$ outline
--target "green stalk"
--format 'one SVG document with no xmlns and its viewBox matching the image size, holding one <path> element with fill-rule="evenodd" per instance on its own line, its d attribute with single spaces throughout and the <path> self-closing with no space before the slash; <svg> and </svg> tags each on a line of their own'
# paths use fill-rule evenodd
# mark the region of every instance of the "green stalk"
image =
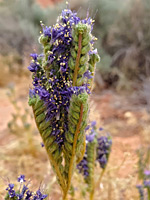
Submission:
<svg viewBox="0 0 150 200">
<path fill-rule="evenodd" d="M 99 186 L 102 180 L 102 178 L 106 170 L 106 166 L 102 171 L 96 185 L 96 187 L 100 187 Z"/>
<path fill-rule="evenodd" d="M 96 154 L 96 150 L 94 147 L 94 151 L 93 162 L 93 175 L 91 181 L 91 183 L 90 183 L 92 187 L 90 193 L 90 200 L 94 200 L 95 186 L 95 182 L 94 178 L 95 172 L 95 166 Z"/>
<path fill-rule="evenodd" d="M 53 158 L 52 157 L 50 153 L 48 152 L 46 148 L 45 148 L 47 152 L 49 159 L 54 167 L 57 175 L 59 178 L 62 188 L 61 188 L 63 192 L 64 193 L 66 189 L 66 185 L 64 181 L 64 178 L 62 176 L 57 164 Z M 38 123 L 36 121 L 36 120 L 35 120 L 36 124 L 37 128 L 38 128 L 39 132 L 41 135 L 42 137 L 41 131 L 40 131 Z M 36 119 L 36 117 L 33 106 L 32 105 L 34 116 L 35 119 Z"/>
<path fill-rule="evenodd" d="M 70 160 L 69 170 L 68 177 L 67 186 L 64 196 L 64 200 L 68 200 L 65 198 L 67 198 L 67 194 L 70 187 L 71 182 L 72 174 L 74 163 L 76 152 L 76 147 L 78 136 L 78 135 L 80 132 L 80 127 L 82 122 L 83 112 L 83 104 L 81 104 L 80 113 L 79 121 L 76 128 L 74 139 L 72 152 L 72 156 Z"/>
<path fill-rule="evenodd" d="M 76 60 L 75 69 L 73 77 L 73 86 L 77 85 L 76 84 L 77 77 L 79 68 L 79 63 L 81 54 L 82 44 L 81 45 L 82 39 L 82 35 L 83 34 L 79 33 L 78 48 L 78 50 Z"/>
<path fill-rule="evenodd" d="M 147 187 L 148 199 L 149 200 L 150 200 L 150 189 L 148 188 Z"/>
</svg>

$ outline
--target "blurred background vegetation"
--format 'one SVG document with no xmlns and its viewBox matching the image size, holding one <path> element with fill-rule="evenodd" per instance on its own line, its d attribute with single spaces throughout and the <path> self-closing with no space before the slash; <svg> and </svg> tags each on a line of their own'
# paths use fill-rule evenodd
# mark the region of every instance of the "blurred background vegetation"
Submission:
<svg viewBox="0 0 150 200">
<path fill-rule="evenodd" d="M 138 89 L 149 75 L 150 71 L 150 57 L 149 53 L 150 47 L 150 25 L 149 21 L 150 17 L 150 0 L 100 0 L 86 1 L 88 0 L 76 1 L 74 0 L 69 2 L 72 9 L 78 10 L 80 17 L 85 17 L 89 9 L 90 14 L 95 20 L 94 33 L 98 39 L 97 48 L 102 59 L 101 60 L 97 67 L 96 84 L 99 89 L 111 87 L 121 91 L 123 89 L 127 90 Z M 3 62 L 7 64 L 11 68 L 9 61 L 11 59 L 12 64 L 12 59 L 21 66 L 24 65 L 24 60 L 29 57 L 29 52 L 32 52 L 35 47 L 37 52 L 39 48 L 37 40 L 41 29 L 40 25 L 40 21 L 42 21 L 47 25 L 52 25 L 55 21 L 61 9 L 65 7 L 64 2 L 60 1 L 44 0 L 46 1 L 24 0 L 1 0 L 0 5 L 0 53 L 3 58 Z"/>
</svg>

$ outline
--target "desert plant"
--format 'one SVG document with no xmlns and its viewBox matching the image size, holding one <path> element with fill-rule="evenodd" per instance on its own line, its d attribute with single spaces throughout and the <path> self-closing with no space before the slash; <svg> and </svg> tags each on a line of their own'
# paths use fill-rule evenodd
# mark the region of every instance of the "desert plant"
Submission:
<svg viewBox="0 0 150 200">
<path fill-rule="evenodd" d="M 103 135 L 99 136 L 99 134 L 96 128 L 96 121 L 92 121 L 90 126 L 87 128 L 90 128 L 89 134 L 87 135 L 86 136 L 86 151 L 84 156 L 80 163 L 77 166 L 79 172 L 83 174 L 85 182 L 88 186 L 88 190 L 90 194 L 89 198 L 92 200 L 94 199 L 94 194 L 96 187 L 97 189 L 97 185 L 99 186 L 105 171 L 109 157 L 111 151 L 112 141 L 110 135 Z M 95 180 L 95 167 L 98 162 L 102 170 L 97 182 Z M 103 128 L 100 128 L 100 133 L 102 129 Z"/>
<path fill-rule="evenodd" d="M 7 188 L 5 189 L 8 191 L 4 199 L 7 200 L 18 200 L 16 199 L 23 200 L 28 200 L 32 199 L 37 200 L 41 200 L 46 199 L 47 195 L 46 194 L 42 194 L 41 190 L 40 192 L 40 188 L 35 192 L 31 192 L 33 191 L 29 190 L 28 186 L 30 182 L 29 180 L 25 185 L 26 179 L 25 181 L 25 177 L 24 175 L 20 175 L 17 180 L 19 182 L 19 186 L 18 189 L 15 189 L 15 185 L 11 183 L 9 183 Z"/>
<path fill-rule="evenodd" d="M 93 21 L 90 17 L 82 20 L 77 15 L 77 14 L 69 9 L 64 9 L 59 17 L 58 16 L 57 23 L 52 27 L 48 27 L 43 24 L 42 23 L 43 31 L 38 41 L 43 45 L 43 54 L 31 54 L 32 60 L 30 65 L 28 68 L 33 74 L 33 88 L 29 94 L 29 105 L 32 106 L 35 119 L 37 126 L 43 140 L 51 164 L 63 193 L 63 200 L 67 199 L 68 190 L 70 189 L 72 175 L 77 163 L 83 158 L 86 144 L 85 143 L 85 128 L 87 125 L 87 120 L 89 111 L 88 108 L 88 99 L 92 87 L 95 65 L 99 60 L 98 51 L 92 47 L 95 39 L 91 32 L 93 27 Z"/>
<path fill-rule="evenodd" d="M 137 154 L 138 153 L 139 160 L 138 161 L 138 173 L 139 181 L 143 182 L 142 183 L 137 185 L 138 186 L 136 186 L 139 192 L 139 194 L 140 200 L 146 200 L 144 199 L 150 200 L 150 148 L 148 147 L 149 148 L 145 148 L 138 150 Z"/>
<path fill-rule="evenodd" d="M 13 52 L 16 53 L 16 52 L 20 55 L 21 59 L 23 54 L 24 56 L 25 51 L 28 51 L 28 48 L 39 48 L 38 44 L 35 43 L 37 37 L 38 37 L 40 30 L 40 21 L 51 24 L 54 23 L 54 19 L 60 10 L 61 5 L 53 8 L 47 7 L 49 8 L 43 8 L 34 0 L 25 0 L 27 1 L 21 0 L 8 0 L 0 2 L 0 24 L 1 28 L 0 33 L 1 36 L 0 43 L 1 48 L 0 51 L 1 54 L 6 55 Z"/>
<path fill-rule="evenodd" d="M 118 67 L 125 75 L 129 80 L 142 80 L 143 76 L 146 76 L 147 71 L 150 67 L 149 48 L 150 48 L 149 44 L 150 36 L 149 31 L 150 27 L 149 22 L 149 17 L 150 5 L 148 0 L 140 1 L 142 0 L 133 0 L 135 1 L 130 1 L 126 4 L 125 8 L 119 14 L 115 22 L 110 28 L 110 30 L 105 38 L 104 48 L 112 57 L 111 66 Z"/>
</svg>

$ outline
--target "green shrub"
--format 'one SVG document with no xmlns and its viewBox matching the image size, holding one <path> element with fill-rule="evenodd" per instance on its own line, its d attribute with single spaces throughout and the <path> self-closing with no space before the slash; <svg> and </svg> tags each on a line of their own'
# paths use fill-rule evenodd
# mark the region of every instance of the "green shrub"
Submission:
<svg viewBox="0 0 150 200">
<path fill-rule="evenodd" d="M 22 55 L 27 47 L 32 46 L 36 47 L 37 42 L 35 42 L 38 36 L 41 29 L 40 22 L 41 21 L 48 24 L 52 24 L 60 9 L 58 5 L 58 9 L 52 8 L 52 9 L 49 7 L 45 9 L 40 7 L 39 3 L 38 5 L 34 0 L 4 0 L 6 1 L 0 3 L 0 28 L 1 26 L 0 33 L 0 45 L 2 48 L 0 49 L 0 53 L 5 55 L 10 53 L 12 52 L 16 52 Z"/>
</svg>

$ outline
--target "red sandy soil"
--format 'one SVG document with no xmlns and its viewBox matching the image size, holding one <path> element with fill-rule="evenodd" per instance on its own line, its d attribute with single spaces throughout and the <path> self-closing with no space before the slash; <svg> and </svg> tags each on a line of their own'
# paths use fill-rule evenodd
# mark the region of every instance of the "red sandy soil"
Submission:
<svg viewBox="0 0 150 200">
<path fill-rule="evenodd" d="M 62 0 L 37 0 L 37 1 L 41 6 L 46 7 L 57 3 L 61 1 Z"/>
</svg>

